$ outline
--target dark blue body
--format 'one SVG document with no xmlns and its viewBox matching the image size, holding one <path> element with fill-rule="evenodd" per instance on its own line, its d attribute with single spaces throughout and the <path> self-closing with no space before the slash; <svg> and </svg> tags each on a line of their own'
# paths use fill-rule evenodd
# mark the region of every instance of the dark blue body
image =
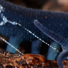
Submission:
<svg viewBox="0 0 68 68">
<path fill-rule="evenodd" d="M 4 12 L 1 12 L 5 15 L 3 16 L 6 16 L 8 20 L 13 21 L 15 21 L 19 23 L 24 27 L 25 27 L 30 30 L 34 33 L 41 38 L 50 42 L 53 41 L 51 39 L 44 35 L 41 31 L 37 29 L 37 26 L 36 28 L 33 22 L 36 18 L 38 20 L 45 26 L 47 26 L 47 28 L 62 36 L 66 38 L 68 38 L 68 13 L 60 12 L 55 12 L 47 11 L 37 10 L 25 8 L 20 7 L 4 1 L 2 0 L 0 0 L 0 6 L 1 4 L 4 8 Z M 15 46 L 15 42 L 16 42 L 18 46 L 20 46 L 18 44 L 19 44 L 24 40 L 32 40 L 36 38 L 30 34 L 21 27 L 12 25 L 12 24 L 7 23 L 6 25 L 2 26 L 0 26 L 0 35 L 6 36 L 6 37 L 10 38 L 10 41 L 9 42 L 13 43 L 11 42 L 14 38 L 15 41 L 14 44 Z M 19 39 L 19 40 L 15 40 L 17 39 Z M 17 43 L 18 41 L 19 43 Z"/>
<path fill-rule="evenodd" d="M 48 11 L 36 10 L 32 9 L 24 8 L 14 5 L 11 4 L 10 6 L 10 4 L 5 2 L 3 3 L 4 2 L 0 0 L 0 4 L 3 5 L 4 9 L 5 9 L 3 13 L 9 20 L 18 22 L 19 23 L 23 26 L 24 26 L 30 30 L 35 33 L 42 38 L 43 38 L 42 34 L 35 26 L 33 22 L 35 19 L 39 20 L 41 23 L 49 29 L 55 32 L 56 33 L 57 33 L 62 36 L 66 38 L 68 37 L 67 31 L 68 31 L 67 27 L 68 29 L 68 13 L 60 12 L 52 12 Z M 0 30 L 3 31 L 1 30 L 5 28 L 5 32 L 3 33 L 7 33 L 7 32 L 9 33 L 5 36 L 14 35 L 19 35 L 21 33 L 25 34 L 25 32 L 22 28 L 21 30 L 21 27 L 10 25 L 12 24 L 7 24 L 7 25 L 0 27 Z M 9 30 L 6 29 L 10 28 L 9 29 Z M 3 32 L 0 32 L 1 33 Z"/>
<path fill-rule="evenodd" d="M 4 12 L 1 12 L 5 15 L 3 16 L 6 16 L 8 20 L 13 21 L 15 21 L 19 23 L 24 27 L 25 27 L 30 30 L 38 36 L 43 39 L 51 42 L 52 40 L 46 36 L 38 29 L 37 30 L 37 26 L 36 28 L 33 22 L 35 19 L 39 20 L 41 23 L 49 29 L 62 36 L 65 38 L 68 38 L 68 13 L 60 12 L 55 12 L 47 11 L 37 10 L 25 8 L 20 7 L 12 4 L 8 2 L 6 2 L 2 0 L 0 0 L 0 6 L 1 4 L 4 8 Z M 9 42 L 13 43 L 11 42 L 13 39 L 16 40 L 14 43 L 15 44 L 16 44 L 16 42 L 18 46 L 16 47 L 20 46 L 18 44 L 20 44 L 24 39 L 24 41 L 27 40 L 32 40 L 36 38 L 30 34 L 21 27 L 12 25 L 12 24 L 7 23 L 6 25 L 2 26 L 0 26 L 0 35 L 2 35 L 10 38 L 10 40 Z M 18 40 L 15 39 L 20 39 Z M 19 43 L 17 43 L 18 41 Z"/>
<path fill-rule="evenodd" d="M 62 37 L 67 39 L 68 37 L 68 13 L 60 12 L 45 11 L 39 10 L 30 9 L 21 7 L 15 5 L 10 3 L 3 0 L 0 0 L 0 5 L 3 6 L 4 10 L 4 12 L 2 12 L 5 17 L 7 17 L 8 20 L 12 21 L 16 21 L 16 22 L 21 24 L 22 26 L 22 27 L 16 26 L 18 25 L 13 25 L 9 23 L 6 24 L 2 26 L 0 26 L 0 35 L 2 35 L 8 38 L 9 38 L 9 42 L 17 48 L 18 48 L 20 44 L 22 41 L 31 40 L 35 39 L 35 37 L 30 34 L 22 28 L 23 27 L 25 27 L 41 38 L 49 42 L 53 41 L 52 40 L 46 36 L 35 26 L 33 22 L 34 22 L 35 19 L 40 21 L 41 24 L 45 26 L 43 27 L 46 27 L 52 31 L 56 32 L 55 33 L 56 35 L 56 33 L 62 36 Z M 7 51 L 14 53 L 15 53 L 15 50 L 9 46 L 7 47 Z M 0 22 L 2 20 L 0 16 Z M 66 52 L 66 56 L 67 54 L 68 52 Z M 0 15 L 1 17 L 1 13 Z"/>
</svg>

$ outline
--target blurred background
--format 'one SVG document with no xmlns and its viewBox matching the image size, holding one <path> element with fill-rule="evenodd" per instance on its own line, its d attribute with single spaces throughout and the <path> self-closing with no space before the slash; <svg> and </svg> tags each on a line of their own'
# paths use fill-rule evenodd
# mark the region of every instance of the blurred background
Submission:
<svg viewBox="0 0 68 68">
<path fill-rule="evenodd" d="M 58 11 L 63 11 L 67 12 L 68 10 L 67 6 L 68 8 L 68 0 L 7 0 L 10 1 L 18 5 L 19 5 L 31 8 L 40 9 L 45 10 Z"/>
</svg>

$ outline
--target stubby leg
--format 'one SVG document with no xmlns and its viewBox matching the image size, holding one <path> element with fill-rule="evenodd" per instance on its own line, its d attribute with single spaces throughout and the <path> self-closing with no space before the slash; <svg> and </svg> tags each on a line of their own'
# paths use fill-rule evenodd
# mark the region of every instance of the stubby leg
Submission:
<svg viewBox="0 0 68 68">
<path fill-rule="evenodd" d="M 16 37 L 11 36 L 9 40 L 10 45 L 11 44 L 16 48 L 18 48 L 20 44 L 23 40 L 21 36 L 14 36 Z M 7 45 L 7 47 L 6 51 L 10 52 L 11 53 L 15 53 L 17 51 L 14 49 L 9 45 Z"/>
<path fill-rule="evenodd" d="M 38 40 L 34 40 L 32 43 L 31 48 L 31 53 L 38 54 L 40 53 L 40 46 L 42 43 L 42 42 Z"/>
<path fill-rule="evenodd" d="M 47 58 L 47 59 L 51 60 L 55 60 L 58 54 L 58 52 L 56 50 L 60 50 L 60 45 L 58 43 L 54 42 L 52 42 L 50 46 L 54 47 L 55 48 L 57 49 L 55 50 L 53 49 L 49 47 L 48 51 L 47 55 L 48 53 Z"/>
</svg>

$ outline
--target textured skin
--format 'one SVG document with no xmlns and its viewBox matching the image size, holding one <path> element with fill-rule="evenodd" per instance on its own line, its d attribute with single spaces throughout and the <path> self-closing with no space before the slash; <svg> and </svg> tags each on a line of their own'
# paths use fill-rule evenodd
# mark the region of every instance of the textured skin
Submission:
<svg viewBox="0 0 68 68">
<path fill-rule="evenodd" d="M 36 28 L 33 22 L 35 19 L 39 20 L 44 26 L 53 31 L 56 33 L 57 33 L 65 38 L 68 38 L 68 31 L 67 33 L 68 29 L 68 13 L 61 12 L 57 12 L 47 11 L 37 10 L 25 8 L 20 7 L 7 2 L 2 0 L 0 0 L 0 6 L 1 4 L 4 8 L 4 12 L 3 13 L 9 20 L 18 22 L 19 23 L 23 26 L 30 30 L 43 39 L 48 41 L 51 42 L 52 40 L 46 36 L 38 29 L 37 30 L 37 26 Z M 2 35 L 9 38 L 10 39 L 9 42 L 15 46 L 17 49 L 19 45 L 23 40 L 32 40 L 36 38 L 30 34 L 22 28 L 21 27 L 12 25 L 8 23 L 8 24 L 1 26 L 0 27 L 0 35 Z M 7 47 L 7 51 L 15 53 L 15 50 L 9 46 Z M 1 22 L 1 18 L 0 20 Z"/>
</svg>

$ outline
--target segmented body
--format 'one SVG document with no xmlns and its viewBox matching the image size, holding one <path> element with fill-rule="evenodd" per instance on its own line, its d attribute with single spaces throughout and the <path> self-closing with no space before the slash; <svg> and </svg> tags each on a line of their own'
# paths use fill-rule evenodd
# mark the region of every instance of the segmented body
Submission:
<svg viewBox="0 0 68 68">
<path fill-rule="evenodd" d="M 8 23 L 4 25 L 0 26 L 0 35 L 2 35 L 10 38 L 9 42 L 15 46 L 17 49 L 19 45 L 23 40 L 32 40 L 36 38 L 30 34 L 22 28 L 23 27 L 25 27 L 30 30 L 34 33 L 41 38 L 50 42 L 53 41 L 51 39 L 46 36 L 38 29 L 37 30 L 37 26 L 36 28 L 33 22 L 35 19 L 39 20 L 44 26 L 58 34 L 67 39 L 68 37 L 68 13 L 60 12 L 45 11 L 39 10 L 30 9 L 21 7 L 10 3 L 3 0 L 0 0 L 0 5 L 3 6 L 4 10 L 2 13 L 3 13 L 3 14 L 8 20 L 17 22 L 21 24 L 23 26 L 21 27 L 17 26 L 11 25 L 13 24 Z M 15 50 L 14 50 L 8 46 L 7 50 L 10 52 L 13 52 L 11 51 L 15 52 Z M 1 12 L 0 15 L 0 21 L 2 21 L 1 16 Z"/>
</svg>

